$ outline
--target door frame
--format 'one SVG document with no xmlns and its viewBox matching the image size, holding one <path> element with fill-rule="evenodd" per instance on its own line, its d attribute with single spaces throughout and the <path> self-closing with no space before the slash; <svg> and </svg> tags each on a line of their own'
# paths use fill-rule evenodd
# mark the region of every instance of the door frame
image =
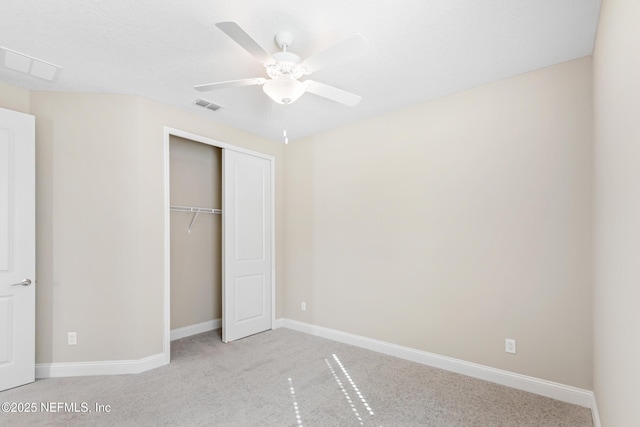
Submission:
<svg viewBox="0 0 640 427">
<path fill-rule="evenodd" d="M 170 238 L 170 137 L 174 136 L 216 147 L 231 150 L 269 160 L 271 168 L 271 183 L 270 187 L 271 199 L 271 219 L 270 223 L 271 233 L 271 297 L 272 313 L 271 324 L 273 329 L 275 322 L 275 260 L 276 256 L 275 251 L 275 160 L 273 156 L 240 147 L 188 132 L 165 126 L 163 130 L 163 181 L 164 193 L 163 198 L 164 220 L 164 283 L 163 306 L 163 350 L 164 360 L 166 364 L 170 363 L 170 333 L 171 329 L 170 322 Z M 223 287 L 225 281 L 223 264 L 222 279 Z M 224 243 L 221 250 L 224 258 Z"/>
</svg>

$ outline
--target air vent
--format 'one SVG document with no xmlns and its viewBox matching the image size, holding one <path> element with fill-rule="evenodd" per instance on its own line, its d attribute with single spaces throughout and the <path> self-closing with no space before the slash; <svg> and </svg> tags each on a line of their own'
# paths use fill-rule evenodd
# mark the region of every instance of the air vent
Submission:
<svg viewBox="0 0 640 427">
<path fill-rule="evenodd" d="M 6 68 L 26 74 L 52 82 L 56 79 L 62 67 L 41 60 L 19 52 L 11 50 L 5 47 L 0 46 L 0 64 Z"/>
<path fill-rule="evenodd" d="M 221 106 L 206 100 L 198 98 L 192 102 L 197 105 L 208 109 L 214 111 L 216 111 L 224 107 Z"/>
</svg>

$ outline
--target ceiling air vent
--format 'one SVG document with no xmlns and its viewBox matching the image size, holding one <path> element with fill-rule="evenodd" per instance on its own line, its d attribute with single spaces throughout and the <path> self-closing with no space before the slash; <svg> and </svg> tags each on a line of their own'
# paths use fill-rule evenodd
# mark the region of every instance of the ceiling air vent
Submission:
<svg viewBox="0 0 640 427">
<path fill-rule="evenodd" d="M 50 63 L 7 48 L 0 45 L 0 65 L 12 70 L 27 74 L 39 78 L 53 82 L 55 81 L 62 67 Z"/>
<path fill-rule="evenodd" d="M 206 100 L 198 98 L 192 102 L 197 105 L 208 109 L 214 111 L 216 111 L 224 107 L 221 106 Z"/>
</svg>

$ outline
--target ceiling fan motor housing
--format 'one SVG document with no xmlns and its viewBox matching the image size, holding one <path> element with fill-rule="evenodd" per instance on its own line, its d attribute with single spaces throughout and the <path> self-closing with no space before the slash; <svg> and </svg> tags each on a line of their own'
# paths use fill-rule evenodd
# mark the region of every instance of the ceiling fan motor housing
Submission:
<svg viewBox="0 0 640 427">
<path fill-rule="evenodd" d="M 276 53 L 271 57 L 277 62 L 265 66 L 268 76 L 273 79 L 286 76 L 290 78 L 297 79 L 309 73 L 305 66 L 301 64 L 301 58 L 297 55 L 293 53 L 284 51 Z"/>
</svg>

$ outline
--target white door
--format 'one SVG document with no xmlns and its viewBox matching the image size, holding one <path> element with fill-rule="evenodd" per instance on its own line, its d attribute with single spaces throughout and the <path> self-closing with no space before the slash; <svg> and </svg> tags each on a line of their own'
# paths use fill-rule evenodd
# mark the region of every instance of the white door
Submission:
<svg viewBox="0 0 640 427">
<path fill-rule="evenodd" d="M 230 150 L 224 148 L 223 153 L 223 276 L 223 313 L 222 338 L 225 343 L 267 330 L 272 329 L 272 244 L 271 217 L 272 213 L 271 186 L 271 160 Z"/>
<path fill-rule="evenodd" d="M 35 120 L 32 116 L 0 108 L 0 391 L 8 389 L 34 381 L 35 353 Z"/>
</svg>

